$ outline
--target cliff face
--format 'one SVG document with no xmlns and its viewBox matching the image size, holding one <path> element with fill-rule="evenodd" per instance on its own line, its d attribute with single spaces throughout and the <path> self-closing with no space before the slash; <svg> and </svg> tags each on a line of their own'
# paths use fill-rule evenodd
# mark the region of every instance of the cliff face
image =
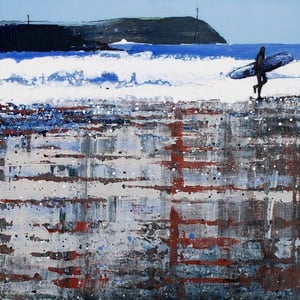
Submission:
<svg viewBox="0 0 300 300">
<path fill-rule="evenodd" d="M 179 44 L 184 43 L 188 44 L 197 43 L 226 43 L 225 39 L 218 34 L 213 28 L 203 21 L 190 17 L 173 17 L 169 18 L 145 19 L 130 18 L 126 18 L 106 20 L 82 25 L 72 26 L 64 26 L 45 24 L 38 25 L 26 24 L 6 24 L 0 27 L 0 52 L 13 51 L 49 51 L 54 50 L 58 51 L 79 50 L 88 50 L 111 49 L 108 44 L 125 39 L 131 42 L 135 42 L 157 44 Z"/>
<path fill-rule="evenodd" d="M 179 44 L 183 43 L 190 44 L 195 43 L 199 44 L 216 43 L 226 43 L 226 40 L 221 36 L 209 25 L 203 21 L 190 17 L 171 17 L 169 18 L 146 19 L 130 18 L 113 19 L 97 22 L 93 24 L 77 27 L 73 27 L 74 31 L 81 34 L 88 40 L 103 41 L 110 43 L 117 42 L 123 39 L 132 42 L 159 44 Z"/>
</svg>

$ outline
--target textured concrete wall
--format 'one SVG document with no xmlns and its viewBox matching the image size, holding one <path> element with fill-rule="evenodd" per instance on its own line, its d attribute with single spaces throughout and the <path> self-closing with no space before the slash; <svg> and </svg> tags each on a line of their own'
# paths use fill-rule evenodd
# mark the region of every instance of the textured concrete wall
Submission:
<svg viewBox="0 0 300 300">
<path fill-rule="evenodd" d="M 3 299 L 155 299 L 277 298 L 296 299 L 299 295 L 299 222 L 299 97 L 269 99 L 261 105 L 254 102 L 227 104 L 216 101 L 203 101 L 186 103 L 156 102 L 135 102 L 109 103 L 105 101 L 78 106 L 59 107 L 43 106 L 0 106 L 0 143 L 0 294 Z"/>
</svg>

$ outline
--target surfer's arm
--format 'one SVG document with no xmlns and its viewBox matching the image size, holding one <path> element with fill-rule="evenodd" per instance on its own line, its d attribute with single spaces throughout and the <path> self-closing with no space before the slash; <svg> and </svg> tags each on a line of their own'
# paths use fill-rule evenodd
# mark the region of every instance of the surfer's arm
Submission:
<svg viewBox="0 0 300 300">
<path fill-rule="evenodd" d="M 264 56 L 260 55 L 259 54 L 256 58 L 255 65 L 254 63 L 254 68 L 256 71 L 259 70 L 260 66 L 264 59 Z"/>
<path fill-rule="evenodd" d="M 264 56 L 262 55 L 258 55 L 255 63 L 256 66 L 260 66 L 264 59 Z"/>
</svg>

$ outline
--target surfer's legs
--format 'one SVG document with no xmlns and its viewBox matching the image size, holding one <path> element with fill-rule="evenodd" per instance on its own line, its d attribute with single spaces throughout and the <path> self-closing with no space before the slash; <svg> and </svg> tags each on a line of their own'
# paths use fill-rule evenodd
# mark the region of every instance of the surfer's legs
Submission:
<svg viewBox="0 0 300 300">
<path fill-rule="evenodd" d="M 253 86 L 254 92 L 255 94 L 257 89 L 258 94 L 258 98 L 261 98 L 261 91 L 262 87 L 266 82 L 267 84 L 267 78 L 265 73 L 257 73 L 257 79 L 258 83 L 257 84 Z"/>
<path fill-rule="evenodd" d="M 254 85 L 253 88 L 255 94 L 258 86 L 259 85 Z"/>
<path fill-rule="evenodd" d="M 261 97 L 261 94 L 262 84 L 261 84 L 259 85 L 258 86 L 258 99 L 262 98 Z"/>
<path fill-rule="evenodd" d="M 255 94 L 258 87 L 258 84 L 254 85 L 253 84 L 253 88 Z M 259 76 L 257 76 L 257 80 L 259 83 Z"/>
<path fill-rule="evenodd" d="M 258 98 L 261 98 L 261 91 L 263 84 L 262 77 L 261 74 L 258 78 L 257 90 L 258 94 Z"/>
<path fill-rule="evenodd" d="M 267 81 L 266 73 L 262 73 L 261 75 L 262 79 L 262 85 L 266 84 L 268 80 Z"/>
<path fill-rule="evenodd" d="M 254 93 L 256 93 L 256 92 L 259 87 L 261 83 L 261 74 L 257 72 L 256 76 L 257 78 L 257 84 L 253 86 Z"/>
<path fill-rule="evenodd" d="M 267 83 L 267 78 L 265 73 L 262 73 L 259 79 L 258 86 L 258 98 L 261 98 L 261 90 L 263 85 Z"/>
</svg>

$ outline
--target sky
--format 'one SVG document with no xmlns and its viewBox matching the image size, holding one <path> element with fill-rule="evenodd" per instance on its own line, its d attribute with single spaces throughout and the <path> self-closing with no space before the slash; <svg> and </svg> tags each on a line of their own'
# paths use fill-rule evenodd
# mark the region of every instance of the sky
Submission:
<svg viewBox="0 0 300 300">
<path fill-rule="evenodd" d="M 79 22 L 101 20 L 112 18 L 125 17 L 158 17 L 181 16 L 196 16 L 196 10 L 199 9 L 199 19 L 203 20 L 209 24 L 225 38 L 228 43 L 293 43 L 300 44 L 300 0 L 105 0 L 0 0 L 0 20 L 4 20 L 8 21 L 15 20 L 26 21 L 29 14 L 31 20 L 36 21 L 65 22 Z"/>
</svg>

